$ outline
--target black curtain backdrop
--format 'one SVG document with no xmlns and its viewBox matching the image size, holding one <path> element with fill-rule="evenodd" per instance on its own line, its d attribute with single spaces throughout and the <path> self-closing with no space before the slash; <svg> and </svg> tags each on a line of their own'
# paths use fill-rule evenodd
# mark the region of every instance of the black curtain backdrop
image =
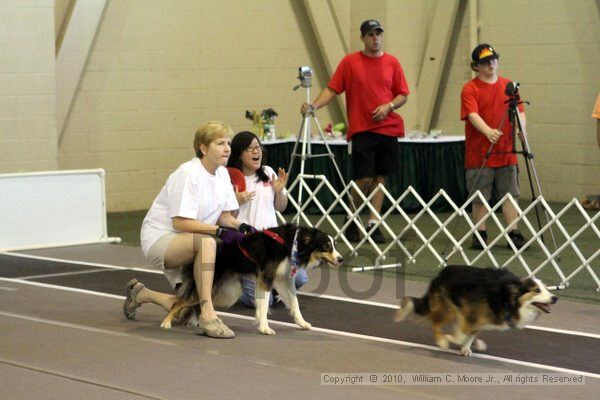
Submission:
<svg viewBox="0 0 600 400">
<path fill-rule="evenodd" d="M 385 186 L 396 200 L 411 185 L 426 203 L 441 189 L 445 190 L 452 200 L 459 205 L 463 204 L 467 196 L 464 173 L 464 141 L 448 142 L 416 142 L 398 142 L 400 157 L 398 161 L 398 173 L 387 178 Z M 330 148 L 346 182 L 341 183 L 330 157 L 308 158 L 305 163 L 305 174 L 325 175 L 339 194 L 351 176 L 352 166 L 347 144 L 329 144 Z M 289 166 L 295 142 L 263 143 L 265 147 L 266 163 L 275 169 L 282 167 L 287 170 Z M 422 208 L 413 196 L 409 196 L 400 203 L 406 212 L 415 212 Z M 335 199 L 328 190 L 322 189 L 317 197 L 326 210 Z M 295 180 L 300 168 L 301 159 L 297 157 L 289 177 L 289 185 Z M 311 143 L 312 154 L 322 154 L 328 151 L 323 143 Z M 439 198 L 434 205 L 434 211 L 448 210 L 446 201 Z M 307 208 L 309 213 L 320 213 L 316 205 L 312 204 Z M 392 204 L 386 201 L 383 207 L 382 214 Z M 339 205 L 333 212 L 339 213 L 344 211 Z M 290 194 L 297 199 L 297 189 Z M 316 180 L 309 185 L 313 188 L 318 184 Z M 299 143 L 297 153 L 301 152 L 301 143 Z M 303 199 L 308 197 L 304 190 Z M 294 211 L 290 206 L 287 211 Z"/>
</svg>

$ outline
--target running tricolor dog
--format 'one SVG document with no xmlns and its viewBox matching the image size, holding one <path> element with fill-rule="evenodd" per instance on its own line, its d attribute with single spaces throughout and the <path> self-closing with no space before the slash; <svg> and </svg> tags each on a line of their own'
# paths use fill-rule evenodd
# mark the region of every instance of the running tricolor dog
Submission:
<svg viewBox="0 0 600 400">
<path fill-rule="evenodd" d="M 241 277 L 248 276 L 256 278 L 255 302 L 256 306 L 256 319 L 259 331 L 268 335 L 276 334 L 268 325 L 267 318 L 271 289 L 276 288 L 279 297 L 289 310 L 296 324 L 303 329 L 311 329 L 311 324 L 305 321 L 300 311 L 294 281 L 294 276 L 298 268 L 311 269 L 324 262 L 334 267 L 340 266 L 344 260 L 336 249 L 333 238 L 318 229 L 287 224 L 245 236 L 241 242 L 232 244 L 220 244 L 217 253 L 212 297 L 215 307 L 228 308 L 238 301 L 242 294 Z M 183 315 L 183 308 L 194 306 L 199 303 L 195 286 L 192 285 L 187 291 L 188 295 L 175 303 L 167 316 L 162 322 L 161 327 L 170 329 L 172 319 L 177 315 Z"/>
<path fill-rule="evenodd" d="M 479 268 L 467 266 L 447 266 L 431 282 L 427 293 L 421 298 L 406 297 L 401 301 L 400 308 L 396 313 L 395 321 L 402 321 L 413 312 L 418 316 L 428 319 L 431 323 L 437 345 L 443 348 L 448 348 L 450 343 L 461 346 L 461 355 L 468 356 L 472 355 L 471 344 L 476 350 L 483 351 L 488 347 L 481 339 L 476 339 L 479 332 L 485 330 L 504 330 L 512 328 L 520 329 L 531 323 L 542 313 L 549 313 L 551 304 L 557 303 L 558 298 L 550 293 L 541 281 L 535 278 L 520 278 L 504 268 Z M 443 328 L 453 328 L 453 334 L 443 334 Z"/>
</svg>

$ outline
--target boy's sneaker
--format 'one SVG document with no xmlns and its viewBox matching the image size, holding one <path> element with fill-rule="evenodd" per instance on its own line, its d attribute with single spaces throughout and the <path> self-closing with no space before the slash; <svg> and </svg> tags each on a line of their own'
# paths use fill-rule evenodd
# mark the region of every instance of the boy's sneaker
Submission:
<svg viewBox="0 0 600 400">
<path fill-rule="evenodd" d="M 385 243 L 385 238 L 379 227 L 377 227 L 370 235 L 373 241 L 378 244 L 382 244 Z M 367 226 L 367 232 L 369 232 L 375 224 L 373 223 L 372 223 Z"/>
<path fill-rule="evenodd" d="M 486 231 L 478 231 L 479 235 L 480 235 L 482 240 L 483 240 L 483 245 L 481 242 L 478 238 L 476 234 L 473 235 L 471 248 L 474 249 L 479 250 L 483 250 L 485 246 L 486 244 L 487 246 L 487 239 L 488 239 Z"/>
<path fill-rule="evenodd" d="M 518 249 L 522 248 L 527 242 L 527 241 L 521 233 L 517 230 L 513 230 L 509 232 L 508 231 L 508 236 L 515 246 Z M 508 246 L 510 249 L 510 244 Z"/>
<path fill-rule="evenodd" d="M 357 223 L 352 222 L 344 231 L 344 235 L 348 241 L 353 242 L 359 242 L 360 240 L 360 236 L 358 228 L 356 224 Z"/>
</svg>

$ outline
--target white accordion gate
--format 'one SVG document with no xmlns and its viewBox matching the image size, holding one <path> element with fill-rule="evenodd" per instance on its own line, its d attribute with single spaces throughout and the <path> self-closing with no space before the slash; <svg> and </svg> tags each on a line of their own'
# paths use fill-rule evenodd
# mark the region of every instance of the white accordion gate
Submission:
<svg viewBox="0 0 600 400">
<path fill-rule="evenodd" d="M 600 230 L 597 225 L 600 217 L 600 211 L 591 217 L 575 198 L 558 212 L 554 212 L 545 199 L 540 196 L 523 209 L 509 193 L 491 208 L 484 200 L 488 212 L 484 220 L 490 226 L 496 225 L 499 233 L 490 237 L 484 249 L 470 258 L 465 250 L 478 226 L 473 224 L 466 210 L 474 200 L 482 196 L 478 191 L 462 205 L 455 204 L 447 193 L 441 190 L 426 203 L 411 186 L 396 199 L 381 184 L 366 197 L 359 191 L 362 202 L 354 211 L 345 201 L 351 190 L 359 189 L 352 180 L 339 194 L 324 175 L 300 174 L 287 188 L 290 193 L 301 188 L 304 194 L 301 205 L 293 196 L 289 196 L 289 202 L 295 211 L 292 220 L 328 231 L 327 225 L 334 231 L 336 239 L 342 241 L 350 249 L 351 255 L 356 256 L 362 247 L 371 249 L 376 253 L 375 266 L 355 269 L 362 270 L 395 267 L 401 264 L 383 264 L 392 249 L 397 246 L 408 262 L 415 262 L 425 250 L 429 251 L 442 268 L 451 257 L 460 257 L 465 264 L 473 265 L 481 261 L 500 267 L 519 264 L 529 276 L 535 276 L 543 269 L 552 268 L 558 278 L 557 288 L 566 288 L 576 275 L 587 273 L 596 286 L 596 291 L 600 292 L 600 280 L 597 273 L 600 263 Z M 521 229 L 529 239 L 522 248 L 517 249 L 507 235 L 509 228 L 502 223 L 495 213 L 506 202 L 511 202 L 516 208 Z M 381 191 L 391 206 L 380 214 L 373 210 L 369 201 L 377 191 Z M 356 221 L 363 238 L 356 244 L 349 243 L 343 232 L 352 221 Z M 492 252 L 493 246 L 506 241 L 512 253 L 506 261 L 500 263 Z M 421 206 L 420 211 L 411 216 L 400 207 L 403 200 L 412 196 Z M 373 212 L 380 221 L 368 231 L 360 221 L 361 211 Z M 394 240 L 380 246 L 371 239 L 369 233 L 378 227 Z M 570 273 L 566 274 L 561 267 L 560 256 L 568 251 L 574 254 L 576 265 L 568 265 Z M 444 222 L 431 208 L 443 200 L 451 212 Z M 598 244 L 591 249 L 582 250 L 575 241 L 585 234 Z M 412 250 L 405 246 L 402 239 L 409 232 L 417 237 L 419 245 Z M 333 210 L 340 207 L 349 219 L 338 225 L 332 217 Z M 308 207 L 316 207 L 322 215 L 316 223 L 312 223 L 307 212 Z M 573 218 L 573 212 L 582 224 L 569 230 L 565 226 L 566 218 Z M 541 227 L 534 226 L 531 220 L 536 208 L 546 215 L 541 218 Z M 418 225 L 427 218 L 433 221 L 434 232 L 425 232 Z M 333 196 L 334 201 L 325 207 L 317 197 L 321 192 Z M 404 226 L 395 230 L 390 221 L 390 217 L 398 213 Z M 544 257 L 527 256 L 525 252 L 534 245 L 540 249 Z M 454 229 L 457 222 L 468 225 L 468 230 L 459 233 Z M 551 229 L 558 243 L 544 239 L 543 235 L 548 238 Z M 445 243 L 442 249 L 439 244 L 441 238 Z M 451 248 L 450 252 L 445 256 L 445 248 Z M 279 218 L 285 222 L 284 216 L 280 214 Z M 307 182 L 313 182 L 313 189 Z M 595 261 L 596 270 L 591 266 Z"/>
</svg>

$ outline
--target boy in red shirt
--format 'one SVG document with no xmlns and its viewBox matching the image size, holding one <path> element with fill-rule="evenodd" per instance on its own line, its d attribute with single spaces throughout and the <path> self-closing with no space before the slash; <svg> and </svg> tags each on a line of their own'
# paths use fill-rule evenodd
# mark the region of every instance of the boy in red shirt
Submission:
<svg viewBox="0 0 600 400">
<path fill-rule="evenodd" d="M 477 73 L 477 77 L 466 83 L 463 87 L 461 95 L 461 119 L 465 121 L 465 163 L 467 188 L 470 194 L 479 190 L 488 202 L 494 196 L 499 199 L 509 192 L 514 198 L 519 198 L 518 169 L 517 155 L 512 152 L 513 146 L 512 127 L 508 117 L 506 101 L 510 98 L 505 94 L 506 84 L 512 81 L 498 75 L 498 53 L 488 44 L 480 44 L 473 50 L 471 68 Z M 517 211 L 510 202 L 505 201 L 501 207 L 506 224 L 512 229 L 507 233 L 517 248 L 521 248 L 527 242 L 517 228 Z M 472 222 L 476 224 L 484 218 L 487 212 L 478 197 L 472 204 Z M 474 234 L 472 245 L 473 249 L 482 249 L 487 242 L 486 225 L 484 221 L 478 228 L 483 243 Z M 491 144 L 494 145 L 490 156 L 487 160 L 478 180 L 478 175 Z M 524 108 L 519 104 L 519 115 L 523 130 L 525 123 Z"/>
</svg>

